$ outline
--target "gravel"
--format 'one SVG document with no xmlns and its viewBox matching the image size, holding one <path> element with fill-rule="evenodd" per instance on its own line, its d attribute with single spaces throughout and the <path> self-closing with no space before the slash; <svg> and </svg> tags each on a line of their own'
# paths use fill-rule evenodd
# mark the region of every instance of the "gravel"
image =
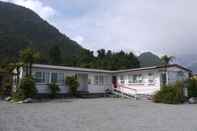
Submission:
<svg viewBox="0 0 197 131">
<path fill-rule="evenodd" d="M 40 103 L 26 104 L 12 104 L 4 101 L 0 101 L 0 131 L 197 131 L 197 105 L 191 105 L 187 104 L 181 105 L 176 105 L 156 104 L 149 101 L 134 100 L 130 99 L 116 98 L 100 98 L 98 99 L 65 99 L 49 101 Z"/>
</svg>

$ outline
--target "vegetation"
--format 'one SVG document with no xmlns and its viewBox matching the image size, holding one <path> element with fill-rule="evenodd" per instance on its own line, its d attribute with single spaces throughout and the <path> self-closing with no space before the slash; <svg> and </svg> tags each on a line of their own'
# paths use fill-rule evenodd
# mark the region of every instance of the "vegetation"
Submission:
<svg viewBox="0 0 197 131">
<path fill-rule="evenodd" d="M 67 86 L 68 84 L 70 93 L 72 96 L 76 96 L 77 94 L 77 90 L 79 86 L 79 83 L 77 79 L 77 76 L 68 76 L 70 77 L 66 77 L 66 82 L 65 80 L 66 84 Z"/>
<path fill-rule="evenodd" d="M 52 97 L 50 98 L 55 98 L 60 90 L 59 86 L 54 82 L 50 84 L 48 84 L 48 86 L 51 92 L 50 96 Z"/>
<path fill-rule="evenodd" d="M 2 18 L 0 22 L 0 31 L 1 35 L 0 40 L 0 57 L 1 61 L 0 64 L 5 63 L 16 63 L 22 60 L 25 64 L 27 59 L 23 57 L 18 59 L 21 54 L 22 49 L 24 54 L 30 52 L 30 48 L 35 52 L 40 52 L 40 58 L 38 63 L 50 64 L 72 66 L 85 67 L 101 69 L 106 69 L 113 70 L 120 69 L 135 68 L 141 66 L 136 56 L 132 52 L 128 53 L 122 51 L 118 52 L 106 51 L 103 49 L 97 51 L 97 55 L 95 56 L 93 51 L 88 50 L 83 48 L 75 42 L 71 40 L 66 36 L 62 34 L 54 27 L 49 24 L 32 11 L 26 8 L 21 7 L 13 4 L 8 3 L 0 2 L 0 17 Z M 31 67 L 29 67 L 30 71 L 31 71 Z M 29 63 L 31 65 L 30 60 Z"/>
<path fill-rule="evenodd" d="M 23 49 L 20 53 L 20 60 L 24 63 L 25 69 L 26 77 L 29 76 L 33 75 L 32 74 L 32 67 L 33 63 L 37 61 L 39 59 L 40 55 L 39 53 L 30 48 L 27 48 Z"/>
<path fill-rule="evenodd" d="M 76 58 L 76 66 L 90 68 L 104 69 L 113 70 L 121 69 L 136 68 L 140 66 L 139 62 L 137 58 L 132 52 L 128 53 L 126 53 L 123 51 L 117 52 L 113 52 L 110 50 L 107 51 L 103 49 L 101 49 L 97 51 L 98 56 L 94 56 L 94 52 L 89 50 L 81 50 L 79 57 Z"/>
<path fill-rule="evenodd" d="M 167 65 L 168 65 L 176 58 L 173 56 L 169 56 L 165 55 L 161 57 L 161 64 L 165 65 L 164 66 L 164 71 L 162 75 L 162 80 L 163 78 L 162 83 L 165 87 L 167 80 L 167 75 L 166 77 L 167 71 Z"/>
<path fill-rule="evenodd" d="M 31 76 L 26 76 L 28 77 L 24 77 L 21 81 L 20 85 L 17 87 L 16 92 L 15 91 L 13 98 L 15 98 L 13 99 L 17 101 L 19 100 L 23 100 L 27 98 L 33 98 L 37 93 L 37 91 L 34 80 L 33 79 Z"/>
<path fill-rule="evenodd" d="M 174 56 L 169 56 L 165 55 L 161 57 L 161 60 L 162 64 L 167 65 L 171 63 L 171 61 L 172 63 L 175 58 Z"/>
<path fill-rule="evenodd" d="M 49 54 L 50 60 L 50 64 L 57 65 L 63 64 L 62 63 L 62 57 L 60 47 L 58 45 L 54 45 L 51 49 L 50 47 Z"/>
<path fill-rule="evenodd" d="M 188 83 L 188 96 L 191 97 L 197 97 L 197 79 L 193 78 L 191 79 L 189 79 L 187 85 Z"/>
<path fill-rule="evenodd" d="M 82 47 L 75 42 L 76 41 L 71 40 L 66 36 L 58 31 L 55 27 L 52 26 L 40 17 L 35 13 L 29 9 L 16 5 L 8 3 L 2 2 L 0 2 L 0 35 L 1 33 L 0 42 L 0 57 L 1 61 L 0 62 L 7 63 L 14 62 L 18 61 L 20 51 L 25 48 L 31 48 L 35 50 L 40 52 L 42 57 L 40 61 L 42 63 L 47 63 L 47 65 L 50 61 L 49 51 L 54 45 L 58 45 L 59 46 L 61 51 L 61 56 L 64 57 L 65 62 L 67 58 L 70 58 L 79 54 L 81 48 Z"/>
<path fill-rule="evenodd" d="M 163 86 L 160 91 L 157 92 L 153 97 L 153 101 L 157 103 L 173 104 L 179 104 L 184 102 L 183 86 L 184 86 L 182 82 L 177 81 L 175 85 L 171 85 Z"/>
</svg>

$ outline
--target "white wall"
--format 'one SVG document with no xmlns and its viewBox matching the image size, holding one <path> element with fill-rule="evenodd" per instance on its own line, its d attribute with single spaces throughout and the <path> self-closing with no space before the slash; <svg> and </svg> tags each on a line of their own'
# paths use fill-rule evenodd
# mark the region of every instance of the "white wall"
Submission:
<svg viewBox="0 0 197 131">
<path fill-rule="evenodd" d="M 64 73 L 64 77 L 66 78 L 66 76 L 71 76 L 75 75 L 75 73 L 70 71 L 59 70 L 49 69 L 43 68 L 45 69 L 39 68 L 33 68 L 32 71 L 32 75 L 34 75 L 36 71 L 37 72 L 47 72 L 54 73 L 52 72 L 57 73 Z M 36 83 L 36 86 L 38 90 L 38 93 L 50 93 L 50 91 L 47 84 L 49 83 Z M 60 91 L 59 93 L 68 93 L 68 88 L 69 90 L 68 86 L 63 83 L 63 84 L 56 83 L 59 85 Z"/>
<path fill-rule="evenodd" d="M 105 93 L 106 89 L 110 89 L 111 91 L 112 87 L 112 76 L 110 74 L 104 73 L 89 73 L 88 76 L 89 81 L 88 86 L 88 91 L 91 93 Z M 100 75 L 104 76 L 104 84 L 100 85 L 102 84 L 96 85 L 94 82 L 94 80 L 96 75 Z"/>
<path fill-rule="evenodd" d="M 181 80 L 187 80 L 189 77 L 189 72 L 186 71 L 182 69 L 175 67 L 171 67 L 167 69 L 167 76 L 168 82 L 167 80 L 168 84 L 172 84 L 176 83 L 177 80 L 183 81 Z M 179 74 L 178 76 L 178 72 L 183 72 L 183 76 L 184 75 L 182 78 Z"/>
<path fill-rule="evenodd" d="M 157 70 L 143 70 L 139 71 L 131 72 L 121 73 L 117 74 L 117 79 L 118 85 L 123 85 L 122 86 L 118 86 L 120 91 L 124 92 L 125 93 L 133 95 L 136 94 L 148 94 L 150 95 L 154 93 L 159 90 L 160 90 L 160 72 Z M 143 78 L 143 82 L 141 83 L 134 83 L 130 84 L 128 81 L 128 75 L 133 75 L 135 74 L 141 74 Z M 149 83 L 149 78 L 148 74 L 150 73 L 153 73 L 154 75 L 154 81 L 153 83 Z M 123 75 L 125 80 L 125 83 L 123 84 L 121 84 L 120 77 L 122 75 Z"/>
<path fill-rule="evenodd" d="M 98 73 L 84 72 L 74 71 L 58 70 L 42 68 L 33 68 L 32 70 L 32 74 L 34 74 L 36 72 L 51 72 L 60 73 L 64 73 L 65 77 L 68 76 L 72 76 L 78 74 L 82 74 L 78 76 L 89 76 L 84 78 L 88 78 L 87 79 L 87 81 L 85 80 L 87 83 L 87 89 L 81 91 L 88 91 L 90 93 L 104 93 L 106 89 L 111 89 L 112 87 L 111 79 L 111 75 L 107 73 Z M 36 83 L 37 88 L 39 93 L 48 93 L 51 91 L 48 88 L 47 83 Z M 104 82 L 106 83 L 102 85 L 101 84 L 97 85 L 95 85 L 94 80 L 94 76 L 97 75 L 101 75 L 106 77 L 103 77 L 108 79 L 108 83 Z M 69 89 L 68 86 L 64 85 L 66 84 L 61 85 L 63 84 L 59 85 L 60 89 L 60 93 L 68 93 Z M 84 81 L 84 79 L 79 78 L 79 82 L 82 82 L 82 79 Z M 80 86 L 79 89 L 80 92 L 80 87 L 82 90 L 85 87 L 81 88 Z M 85 84 L 83 82 L 83 87 L 84 85 Z"/>
</svg>

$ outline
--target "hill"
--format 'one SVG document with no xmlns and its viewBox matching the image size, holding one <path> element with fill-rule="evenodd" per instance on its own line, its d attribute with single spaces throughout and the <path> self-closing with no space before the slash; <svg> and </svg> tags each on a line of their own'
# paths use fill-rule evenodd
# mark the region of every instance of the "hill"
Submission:
<svg viewBox="0 0 197 131">
<path fill-rule="evenodd" d="M 161 62 L 160 58 L 156 55 L 150 52 L 144 52 L 146 53 L 142 53 L 138 58 L 139 62 L 140 62 L 140 66 L 143 67 L 147 67 L 151 66 L 160 65 L 161 63 Z"/>
<path fill-rule="evenodd" d="M 45 21 L 39 16 L 35 13 L 29 9 L 16 5 L 10 3 L 0 2 L 0 56 L 1 62 L 4 61 L 11 60 L 15 60 L 18 58 L 19 52 L 22 49 L 28 47 L 34 48 L 42 53 L 42 62 L 48 63 L 49 59 L 49 50 L 55 46 L 56 45 L 60 48 L 62 57 L 66 62 L 65 58 L 70 58 L 79 54 L 79 52 L 82 48 L 81 46 L 77 44 L 77 43 L 58 31 L 57 29 Z"/>
<path fill-rule="evenodd" d="M 187 67 L 189 68 L 189 69 L 193 71 L 193 73 L 195 73 L 196 75 L 197 71 L 197 62 L 194 63 Z"/>
</svg>

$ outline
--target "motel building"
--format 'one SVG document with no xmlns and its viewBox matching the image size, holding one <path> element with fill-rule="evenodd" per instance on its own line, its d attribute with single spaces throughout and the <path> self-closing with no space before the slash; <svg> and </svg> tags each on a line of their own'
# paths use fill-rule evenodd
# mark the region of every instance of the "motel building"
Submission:
<svg viewBox="0 0 197 131">
<path fill-rule="evenodd" d="M 179 80 L 179 81 L 183 81 L 189 78 L 192 72 L 188 69 L 182 66 L 175 64 L 164 66 L 157 66 L 142 68 L 131 69 L 111 71 L 107 70 L 93 69 L 81 68 L 61 66 L 34 64 L 32 70 L 32 75 L 35 80 L 37 89 L 39 95 L 51 93 L 48 87 L 48 83 L 56 82 L 59 86 L 60 90 L 59 94 L 64 95 L 68 94 L 69 89 L 65 82 L 65 78 L 68 76 L 72 76 L 77 75 L 78 80 L 80 84 L 78 91 L 81 92 L 86 92 L 90 94 L 103 94 L 107 91 L 117 92 L 132 96 L 141 95 L 153 95 L 156 91 L 160 90 L 161 86 L 165 83 L 168 84 L 172 84 Z M 22 67 L 20 73 L 20 78 L 24 77 L 25 73 L 24 69 Z M 15 75 L 14 80 L 17 79 Z"/>
</svg>

